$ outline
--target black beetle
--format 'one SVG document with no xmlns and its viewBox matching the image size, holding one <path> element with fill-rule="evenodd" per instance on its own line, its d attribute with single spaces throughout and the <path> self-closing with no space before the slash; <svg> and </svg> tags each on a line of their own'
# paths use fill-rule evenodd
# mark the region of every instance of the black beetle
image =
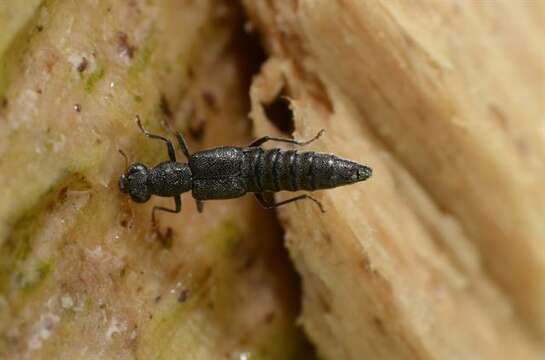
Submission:
<svg viewBox="0 0 545 360">
<path fill-rule="evenodd" d="M 133 163 L 119 179 L 119 187 L 122 192 L 129 194 L 133 201 L 141 203 L 148 201 L 152 195 L 174 198 L 175 209 L 155 206 L 152 213 L 152 220 L 155 225 L 155 213 L 159 210 L 175 213 L 181 212 L 181 194 L 190 190 L 196 202 L 198 211 L 202 213 L 204 200 L 238 198 L 249 192 L 253 192 L 260 204 L 266 208 L 273 208 L 306 198 L 314 201 L 324 213 L 321 203 L 306 193 L 280 202 L 267 201 L 264 196 L 264 192 L 290 191 L 327 189 L 367 180 L 372 174 L 372 168 L 329 154 L 291 150 L 272 149 L 266 150 L 259 146 L 268 141 L 275 141 L 304 146 L 316 140 L 323 134 L 324 130 L 308 141 L 300 141 L 266 136 L 256 140 L 246 147 L 219 147 L 190 154 L 186 143 L 180 132 L 175 135 L 188 163 L 177 162 L 174 147 L 169 140 L 161 136 L 152 134 L 145 130 L 137 116 L 137 125 L 147 137 L 164 141 L 167 147 L 169 160 L 161 163 L 152 168 L 140 163 Z M 120 150 L 123 156 L 127 156 Z"/>
</svg>

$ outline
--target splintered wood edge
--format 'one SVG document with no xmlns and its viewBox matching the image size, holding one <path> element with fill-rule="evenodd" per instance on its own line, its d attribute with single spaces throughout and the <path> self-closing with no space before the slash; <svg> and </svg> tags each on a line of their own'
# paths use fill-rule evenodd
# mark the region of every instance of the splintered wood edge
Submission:
<svg viewBox="0 0 545 360">
<path fill-rule="evenodd" d="M 328 211 L 322 215 L 311 202 L 300 202 L 278 210 L 286 232 L 286 242 L 296 266 L 303 278 L 304 293 L 302 323 L 323 357 L 328 359 L 389 358 L 408 358 L 451 359 L 477 357 L 482 358 L 539 358 L 539 352 L 512 310 L 509 301 L 482 269 L 478 253 L 456 219 L 444 215 L 423 188 L 362 121 L 354 106 L 334 87 L 322 86 L 327 93 L 317 97 L 315 91 L 307 92 L 307 86 L 316 89 L 315 78 L 308 84 L 309 77 L 287 59 L 273 57 L 262 68 L 251 89 L 252 107 L 251 115 L 256 135 L 261 136 L 278 132 L 266 117 L 263 108 L 281 88 L 288 88 L 295 119 L 295 138 L 307 138 L 321 128 L 326 128 L 326 135 L 308 149 L 334 153 L 370 165 L 374 170 L 374 176 L 366 182 L 349 187 L 319 192 L 315 194 Z M 325 103 L 320 101 L 324 96 L 329 100 Z"/>
</svg>

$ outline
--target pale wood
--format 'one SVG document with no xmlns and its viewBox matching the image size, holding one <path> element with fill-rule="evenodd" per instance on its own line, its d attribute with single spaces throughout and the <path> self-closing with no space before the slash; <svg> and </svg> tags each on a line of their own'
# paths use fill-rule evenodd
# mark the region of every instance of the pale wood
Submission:
<svg viewBox="0 0 545 360">
<path fill-rule="evenodd" d="M 325 126 L 327 134 L 314 149 L 336 152 L 374 167 L 374 177 L 366 183 L 318 194 L 329 211 L 321 216 L 311 203 L 287 207 L 280 211 L 287 233 L 288 246 L 304 281 L 304 325 L 325 359 L 393 358 L 466 359 L 515 359 L 544 358 L 545 326 L 545 125 L 543 116 L 545 108 L 545 10 L 540 2 L 374 1 L 343 0 L 249 1 L 244 3 L 275 59 L 265 67 L 253 87 L 253 115 L 258 135 L 272 132 L 260 105 L 274 98 L 278 87 L 287 86 L 296 118 L 296 136 L 306 138 Z"/>
</svg>

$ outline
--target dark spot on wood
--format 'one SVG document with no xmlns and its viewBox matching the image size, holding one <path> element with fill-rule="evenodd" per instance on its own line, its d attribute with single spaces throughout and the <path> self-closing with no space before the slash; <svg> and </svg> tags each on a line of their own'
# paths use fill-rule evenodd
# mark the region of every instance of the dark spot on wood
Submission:
<svg viewBox="0 0 545 360">
<path fill-rule="evenodd" d="M 268 104 L 261 104 L 267 117 L 275 126 L 276 128 L 284 133 L 288 133 L 290 134 L 294 131 L 294 127 L 293 114 L 288 101 L 285 96 L 286 96 L 285 89 L 282 89 L 280 92 L 272 102 Z"/>
<path fill-rule="evenodd" d="M 188 66 L 187 69 L 187 76 L 189 80 L 191 80 L 195 78 L 195 72 L 192 66 Z"/>
<path fill-rule="evenodd" d="M 88 67 L 89 63 L 86 57 L 82 57 L 81 61 L 78 65 L 77 67 L 77 71 L 80 73 L 84 72 Z"/>
<path fill-rule="evenodd" d="M 379 317 L 375 316 L 374 316 L 372 321 L 379 334 L 384 335 L 386 335 L 386 330 L 383 322 Z"/>
<path fill-rule="evenodd" d="M 66 200 L 67 190 L 68 192 L 68 187 L 64 186 L 66 187 L 64 187 L 60 189 L 57 197 L 58 201 L 64 201 Z"/>
<path fill-rule="evenodd" d="M 135 216 L 134 212 L 134 208 L 130 206 L 130 202 L 126 199 L 120 191 L 116 192 L 125 200 L 119 202 L 120 210 L 120 215 L 119 219 L 121 226 L 131 229 L 134 225 L 134 220 Z"/>
<path fill-rule="evenodd" d="M 53 201 L 49 201 L 46 206 L 46 208 L 45 206 L 46 212 L 52 212 L 55 207 L 55 202 Z"/>
<path fill-rule="evenodd" d="M 323 313 L 330 313 L 331 311 L 331 306 L 329 302 L 325 297 L 318 293 L 317 299 L 318 297 L 318 303 L 319 303 L 321 308 L 322 308 Z"/>
<path fill-rule="evenodd" d="M 53 54 L 48 58 L 48 59 L 45 64 L 46 69 L 48 73 L 51 73 L 58 60 L 57 56 Z"/>
<path fill-rule="evenodd" d="M 366 256 L 364 256 L 360 259 L 359 264 L 360 268 L 363 269 L 364 272 L 369 274 L 372 273 L 373 269 L 372 270 L 371 264 L 369 260 Z"/>
<path fill-rule="evenodd" d="M 188 128 L 188 133 L 192 139 L 193 139 L 198 142 L 200 142 L 203 140 L 206 130 L 206 122 L 203 120 L 202 120 L 190 125 Z"/>
<path fill-rule="evenodd" d="M 119 52 L 123 55 L 128 57 L 129 59 L 133 58 L 136 51 L 136 47 L 129 42 L 129 39 L 127 34 L 121 31 L 116 33 L 116 39 Z"/>
<path fill-rule="evenodd" d="M 36 92 L 37 93 L 41 95 L 43 93 L 41 89 L 37 89 Z"/>
<path fill-rule="evenodd" d="M 74 106 L 73 107 L 76 112 L 79 113 L 81 112 L 81 105 L 79 104 L 74 104 Z"/>
<path fill-rule="evenodd" d="M 212 268 L 209 266 L 207 266 L 204 271 L 202 277 L 201 282 L 203 283 L 207 281 L 211 277 L 212 273 Z"/>
<path fill-rule="evenodd" d="M 529 151 L 530 153 L 531 148 L 529 143 L 523 139 L 516 139 L 515 142 L 517 148 L 520 153 L 524 156 L 528 155 Z"/>
<path fill-rule="evenodd" d="M 180 293 L 177 299 L 179 303 L 183 303 L 186 302 L 190 295 L 190 290 L 188 289 L 183 289 Z"/>
<path fill-rule="evenodd" d="M 137 293 L 140 293 L 143 289 L 143 287 L 142 286 L 138 286 L 136 290 Z"/>
<path fill-rule="evenodd" d="M 327 245 L 331 245 L 333 241 L 332 240 L 331 235 L 329 233 L 325 233 L 323 236 L 323 238 L 325 242 Z"/>
<path fill-rule="evenodd" d="M 154 300 L 155 303 L 159 303 L 161 299 L 161 298 L 160 294 L 159 296 L 157 296 Z"/>
<path fill-rule="evenodd" d="M 206 90 L 201 93 L 202 97 L 206 105 L 210 108 L 215 109 L 217 104 L 216 96 L 211 91 L 207 90 Z"/>
<path fill-rule="evenodd" d="M 36 31 L 38 32 L 42 32 L 44 28 L 43 25 L 37 25 L 36 27 Z"/>
<path fill-rule="evenodd" d="M 8 104 L 8 100 L 5 96 L 3 99 L 2 97 L 1 104 L 2 108 L 6 109 L 7 108 L 9 103 Z"/>
<path fill-rule="evenodd" d="M 495 104 L 491 104 L 487 107 L 493 117 L 496 121 L 499 126 L 503 129 L 506 129 L 508 125 L 508 121 L 507 117 L 501 108 L 495 105 Z"/>
<path fill-rule="evenodd" d="M 255 263 L 256 262 L 256 258 L 254 256 L 250 255 L 249 255 L 245 257 L 243 264 L 243 270 L 246 271 L 250 270 Z"/>
<path fill-rule="evenodd" d="M 275 312 L 272 311 L 266 315 L 264 320 L 266 324 L 269 324 L 273 322 L 276 316 Z"/>
<path fill-rule="evenodd" d="M 15 282 L 19 287 L 22 281 L 23 277 L 22 273 L 18 272 L 14 277 Z"/>
<path fill-rule="evenodd" d="M 159 107 L 161 112 L 168 118 L 172 118 L 173 116 L 173 114 L 171 110 L 170 105 L 167 98 L 166 98 L 165 94 L 161 94 L 160 96 Z"/>
<path fill-rule="evenodd" d="M 166 249 L 170 249 L 172 248 L 174 232 L 172 228 L 171 227 L 167 227 L 166 231 L 163 233 L 157 231 L 157 237 L 160 244 Z"/>
</svg>

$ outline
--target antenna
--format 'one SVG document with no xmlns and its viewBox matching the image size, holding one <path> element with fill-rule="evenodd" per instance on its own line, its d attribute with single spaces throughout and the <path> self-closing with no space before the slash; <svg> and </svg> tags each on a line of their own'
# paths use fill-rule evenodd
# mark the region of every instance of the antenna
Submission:
<svg viewBox="0 0 545 360">
<path fill-rule="evenodd" d="M 124 157 L 125 161 L 125 167 L 127 170 L 129 165 L 129 161 L 128 157 L 124 151 L 120 149 L 118 149 L 119 153 Z"/>
</svg>

